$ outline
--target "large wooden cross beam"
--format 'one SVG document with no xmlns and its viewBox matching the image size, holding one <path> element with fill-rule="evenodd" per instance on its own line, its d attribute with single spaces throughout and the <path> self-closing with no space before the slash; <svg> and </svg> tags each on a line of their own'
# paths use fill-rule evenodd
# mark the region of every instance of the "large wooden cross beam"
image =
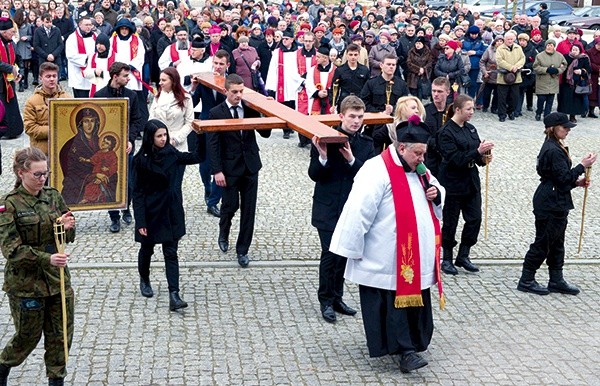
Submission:
<svg viewBox="0 0 600 386">
<path fill-rule="evenodd" d="M 194 120 L 192 124 L 196 130 L 207 131 L 253 130 L 258 129 L 289 128 L 309 138 L 315 136 L 325 143 L 342 143 L 348 140 L 347 136 L 329 127 L 340 123 L 340 117 L 334 114 L 324 115 L 305 115 L 251 89 L 245 87 L 242 100 L 251 108 L 263 114 L 266 117 L 256 118 L 209 120 Z M 202 85 L 224 94 L 225 90 L 224 85 L 225 78 L 211 73 L 201 73 L 196 75 Z M 394 122 L 392 117 L 382 113 L 365 113 L 364 124 L 382 124 Z"/>
</svg>

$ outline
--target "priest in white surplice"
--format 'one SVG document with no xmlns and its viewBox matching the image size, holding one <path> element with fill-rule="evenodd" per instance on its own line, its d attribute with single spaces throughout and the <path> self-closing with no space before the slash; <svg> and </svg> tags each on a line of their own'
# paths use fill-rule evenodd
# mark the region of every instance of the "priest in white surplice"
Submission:
<svg viewBox="0 0 600 386">
<path fill-rule="evenodd" d="M 418 120 L 400 123 L 397 129 L 398 142 L 388 148 L 379 156 L 366 161 L 355 177 L 353 187 L 336 227 L 330 246 L 330 251 L 347 258 L 345 279 L 359 284 L 361 308 L 370 357 L 398 354 L 401 372 L 411 372 L 429 363 L 416 352 L 425 351 L 430 343 L 433 331 L 433 322 L 430 289 L 437 282 L 440 295 L 440 308 L 444 303 L 439 271 L 439 253 L 441 244 L 440 223 L 445 190 L 431 174 L 425 171 L 423 162 L 429 136 L 426 126 Z M 423 175 L 416 174 L 417 165 Z"/>
</svg>

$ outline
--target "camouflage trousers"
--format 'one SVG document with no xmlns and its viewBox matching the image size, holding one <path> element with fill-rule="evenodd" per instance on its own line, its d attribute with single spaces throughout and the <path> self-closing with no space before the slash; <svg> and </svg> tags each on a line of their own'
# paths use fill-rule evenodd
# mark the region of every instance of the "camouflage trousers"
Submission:
<svg viewBox="0 0 600 386">
<path fill-rule="evenodd" d="M 16 332 L 2 351 L 0 355 L 0 364 L 10 367 L 14 367 L 20 365 L 36 347 L 40 340 L 43 332 L 44 338 L 46 374 L 50 378 L 63 378 L 67 375 L 64 355 L 61 295 L 38 298 L 25 298 L 8 295 L 10 308 Z M 67 316 L 68 346 L 70 350 L 73 336 L 74 314 L 74 296 L 72 290 L 67 290 Z"/>
</svg>

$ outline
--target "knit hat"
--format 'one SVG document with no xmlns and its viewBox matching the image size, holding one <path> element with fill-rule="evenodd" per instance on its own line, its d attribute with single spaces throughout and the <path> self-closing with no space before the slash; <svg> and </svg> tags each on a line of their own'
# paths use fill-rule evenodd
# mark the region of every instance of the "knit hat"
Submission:
<svg viewBox="0 0 600 386">
<path fill-rule="evenodd" d="M 427 39 L 424 37 L 423 36 L 419 36 L 415 41 L 415 43 L 419 42 L 423 44 L 423 45 L 427 45 Z"/>
<path fill-rule="evenodd" d="M 518 35 L 518 40 L 524 40 L 529 41 L 530 39 L 529 35 L 525 33 L 522 33 Z"/>
<path fill-rule="evenodd" d="M 446 45 L 447 46 L 451 48 L 456 51 L 458 47 L 458 42 L 453 40 L 449 40 Z"/>
<path fill-rule="evenodd" d="M 549 45 L 550 44 L 554 45 L 555 47 L 556 45 L 556 41 L 553 39 L 548 39 L 547 41 L 546 39 L 545 46 L 545 47 Z"/>
<path fill-rule="evenodd" d="M 325 29 L 323 26 L 318 26 L 313 29 L 313 33 L 320 32 L 318 31 L 325 33 L 326 30 Z"/>
<path fill-rule="evenodd" d="M 443 40 L 442 39 L 446 41 L 450 41 L 451 39 L 449 35 L 445 34 L 440 34 L 438 37 L 439 40 Z"/>
<path fill-rule="evenodd" d="M 538 29 L 533 29 L 531 32 L 531 38 L 532 38 L 537 35 L 542 35 L 540 30 Z"/>
<path fill-rule="evenodd" d="M 467 32 L 469 33 L 467 34 L 479 34 L 480 32 L 480 31 L 479 27 L 473 25 L 469 27 Z"/>
<path fill-rule="evenodd" d="M 310 31 L 312 27 L 311 26 L 309 23 L 303 23 L 300 25 L 300 29 L 308 29 Z"/>
<path fill-rule="evenodd" d="M 380 37 L 383 37 L 387 38 L 388 41 L 391 40 L 391 35 L 387 32 L 384 31 L 379 34 Z"/>
<path fill-rule="evenodd" d="M 360 21 L 356 20 L 354 20 L 349 23 L 349 27 L 352 29 L 360 24 Z"/>
<path fill-rule="evenodd" d="M 363 41 L 364 39 L 362 35 L 358 34 L 355 34 L 351 36 L 350 41 L 356 41 L 358 40 Z"/>
</svg>

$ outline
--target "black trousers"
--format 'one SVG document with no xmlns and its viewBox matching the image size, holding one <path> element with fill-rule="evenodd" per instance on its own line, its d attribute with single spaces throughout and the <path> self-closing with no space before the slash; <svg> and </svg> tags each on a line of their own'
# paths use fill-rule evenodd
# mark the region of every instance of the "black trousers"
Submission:
<svg viewBox="0 0 600 386">
<path fill-rule="evenodd" d="M 282 102 L 282 104 L 290 108 L 295 110 L 296 108 L 296 104 L 295 100 L 289 100 L 291 101 L 286 101 Z M 284 128 L 283 131 L 284 133 L 288 133 L 289 134 L 293 132 L 293 130 L 288 128 Z"/>
<path fill-rule="evenodd" d="M 236 245 L 236 254 L 247 255 L 253 237 L 258 187 L 258 173 L 237 177 L 226 177 L 226 182 L 227 186 L 223 189 L 221 210 L 221 215 L 219 223 L 220 231 L 220 237 L 228 239 L 233 217 L 239 208 L 240 210 L 240 230 Z"/>
<path fill-rule="evenodd" d="M 461 210 L 465 222 L 461 237 L 461 244 L 469 247 L 476 244 L 481 225 L 482 218 L 481 203 L 481 196 L 480 192 L 467 195 L 447 195 L 445 201 L 443 210 L 442 247 L 452 249 L 457 243 L 455 238 Z"/>
<path fill-rule="evenodd" d="M 333 231 L 329 231 L 318 229 L 318 232 L 322 249 L 319 268 L 319 279 L 318 298 L 322 308 L 331 305 L 335 302 L 343 300 L 344 274 L 347 259 L 329 251 L 330 244 L 332 239 Z"/>
<path fill-rule="evenodd" d="M 128 174 L 127 189 L 127 203 L 126 210 L 129 211 L 132 198 L 133 194 L 133 173 L 129 172 Z M 120 215 L 119 210 L 109 210 L 108 213 L 111 221 L 116 220 L 120 220 Z M 135 144 L 134 142 L 132 150 L 128 156 L 128 171 L 134 170 L 132 168 L 133 156 L 135 152 Z"/>
<path fill-rule="evenodd" d="M 555 95 L 556 94 L 538 94 L 537 97 L 537 105 L 536 114 L 539 115 L 543 114 L 544 118 L 552 112 L 552 106 L 554 101 Z"/>
<path fill-rule="evenodd" d="M 519 84 L 505 85 L 499 84 L 497 85 L 498 99 L 498 116 L 501 118 L 505 118 L 508 114 L 512 114 L 515 110 L 516 105 L 519 99 Z"/>
<path fill-rule="evenodd" d="M 550 269 L 562 269 L 564 264 L 565 249 L 564 246 L 565 234 L 568 221 L 568 212 L 563 213 L 547 214 L 543 214 L 536 215 L 535 223 L 536 233 L 535 239 L 525 256 L 523 268 L 532 271 L 537 271 L 545 261 Z"/>
<path fill-rule="evenodd" d="M 412 352 L 421 352 L 427 349 L 431 341 L 434 327 L 431 303 L 430 289 L 421 290 L 424 307 L 395 308 L 394 303 L 396 292 L 392 291 L 360 285 L 359 290 L 364 328 L 370 357 L 378 357 L 386 355 L 395 355 Z"/>
<path fill-rule="evenodd" d="M 171 241 L 162 243 L 163 254 L 164 256 L 166 276 L 168 285 L 169 292 L 179 292 L 179 268 L 177 251 L 178 253 L 178 241 Z M 142 242 L 138 255 L 138 271 L 141 278 L 149 281 L 151 258 L 154 252 L 155 243 L 150 243 Z"/>
</svg>

